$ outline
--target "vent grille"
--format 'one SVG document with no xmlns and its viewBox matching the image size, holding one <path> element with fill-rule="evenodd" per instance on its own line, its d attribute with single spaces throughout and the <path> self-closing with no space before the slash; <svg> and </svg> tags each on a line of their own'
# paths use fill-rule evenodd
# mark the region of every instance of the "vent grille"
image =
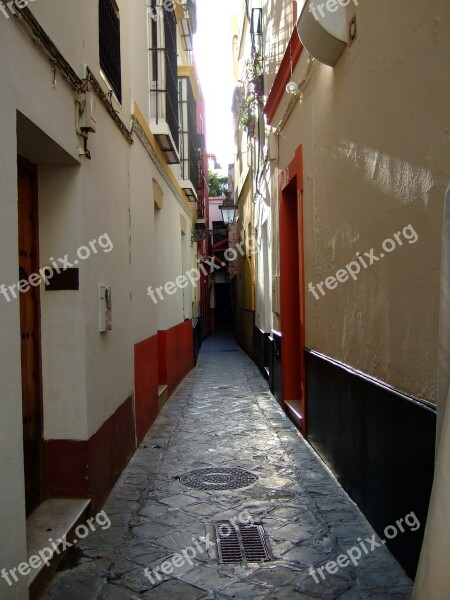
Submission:
<svg viewBox="0 0 450 600">
<path fill-rule="evenodd" d="M 262 525 L 242 525 L 234 526 L 230 521 L 224 521 L 219 523 L 215 524 L 217 545 L 218 546 L 219 562 L 222 564 L 232 564 L 246 562 L 267 562 L 272 560 L 270 548 L 265 536 L 265 532 Z"/>
</svg>

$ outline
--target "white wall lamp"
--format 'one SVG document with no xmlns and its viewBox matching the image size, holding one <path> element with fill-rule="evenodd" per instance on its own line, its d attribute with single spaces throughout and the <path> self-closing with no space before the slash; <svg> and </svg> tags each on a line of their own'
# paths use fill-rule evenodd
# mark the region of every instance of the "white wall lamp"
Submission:
<svg viewBox="0 0 450 600">
<path fill-rule="evenodd" d="M 299 87 L 297 83 L 295 81 L 291 80 L 286 86 L 286 92 L 292 95 L 294 95 L 298 93 L 299 91 Z"/>
</svg>

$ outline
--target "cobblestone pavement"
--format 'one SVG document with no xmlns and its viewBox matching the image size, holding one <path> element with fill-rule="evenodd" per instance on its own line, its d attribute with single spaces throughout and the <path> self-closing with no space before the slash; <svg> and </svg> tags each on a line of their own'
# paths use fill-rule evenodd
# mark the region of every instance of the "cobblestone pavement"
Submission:
<svg viewBox="0 0 450 600">
<path fill-rule="evenodd" d="M 58 573 L 44 595 L 45 600 L 198 600 L 204 599 L 355 600 L 411 599 L 412 584 L 384 545 L 361 557 L 359 564 L 338 568 L 335 575 L 323 570 L 324 579 L 316 572 L 317 583 L 309 572 L 311 565 L 316 569 L 358 544 L 357 539 L 371 538 L 374 532 L 359 511 L 283 413 L 256 367 L 227 335 L 207 339 L 203 347 L 198 367 L 184 381 L 166 405 L 115 487 L 104 508 L 113 524 L 109 529 L 96 531 L 79 546 L 82 556 L 74 568 Z M 237 524 L 250 521 L 249 516 L 256 523 L 263 523 L 275 560 L 264 563 L 218 564 L 215 547 L 205 550 L 213 536 L 212 523 L 234 517 Z M 180 483 L 180 476 L 192 470 L 208 467 L 240 467 L 256 475 L 258 480 L 245 488 L 226 491 L 205 491 L 191 488 Z M 169 575 L 161 573 L 161 565 L 190 547 L 186 554 L 197 553 L 189 562 L 180 555 L 163 568 Z"/>
</svg>

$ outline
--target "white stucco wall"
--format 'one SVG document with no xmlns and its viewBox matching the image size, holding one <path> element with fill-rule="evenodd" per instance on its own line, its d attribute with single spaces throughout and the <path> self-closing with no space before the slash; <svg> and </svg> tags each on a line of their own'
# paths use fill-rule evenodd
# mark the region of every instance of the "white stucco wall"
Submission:
<svg viewBox="0 0 450 600">
<path fill-rule="evenodd" d="M 157 333 L 156 312 L 147 294 L 147 288 L 154 277 L 157 258 L 154 247 L 154 206 L 152 176 L 156 176 L 156 169 L 150 167 L 148 154 L 138 140 L 134 145 L 132 151 L 133 156 L 130 167 L 131 246 L 132 296 L 133 343 L 138 343 Z"/>
<path fill-rule="evenodd" d="M 147 295 L 147 286 L 175 279 L 182 271 L 182 242 L 188 268 L 196 256 L 191 247 L 191 213 L 178 201 L 139 140 L 131 147 L 122 135 L 100 100 L 96 98 L 97 133 L 88 135 L 92 161 L 79 156 L 80 139 L 75 132 L 75 96 L 69 85 L 57 72 L 55 86 L 49 60 L 29 38 L 16 21 L 0 15 L 0 99 L 2 108 L 0 158 L 1 197 L 0 210 L 0 247 L 2 259 L 0 283 L 13 284 L 18 278 L 17 189 L 17 149 L 16 116 L 18 111 L 45 135 L 49 149 L 43 154 L 38 140 L 31 146 L 22 140 L 30 159 L 38 165 L 40 266 L 48 265 L 50 257 L 75 259 L 78 248 L 106 233 L 114 247 L 107 253 L 102 250 L 79 262 L 80 291 L 47 292 L 41 285 L 41 309 L 44 422 L 45 439 L 88 440 L 134 391 L 133 345 L 192 316 L 191 291 L 184 308 L 181 292 L 163 302 L 160 314 Z M 2 336 L 0 370 L 0 482 L 0 529 L 4 537 L 0 552 L 0 567 L 10 569 L 26 559 L 21 375 L 19 301 L 7 303 L 1 296 L 0 329 Z M 86 63 L 99 80 L 97 3 L 84 0 L 79 2 L 40 0 L 29 5 L 38 20 L 79 76 L 83 77 Z M 131 100 L 136 100 L 145 114 L 148 103 L 148 57 L 146 1 L 140 0 L 130 3 L 120 0 L 123 103 L 114 105 L 127 127 L 131 127 Z M 112 289 L 112 331 L 102 334 L 98 332 L 99 311 L 98 284 L 110 285 Z M 152 177 L 157 177 L 164 194 L 162 230 L 155 235 Z M 4 600 L 25 600 L 28 596 L 25 581 L 10 588 L 0 578 L 0 597 Z M 186 219 L 186 235 L 181 236 L 180 215 Z"/>
<path fill-rule="evenodd" d="M 20 324 L 19 305 L 16 301 L 8 303 L 1 296 L 0 325 L 1 338 L 0 351 L 0 452 L 1 459 L 0 464 L 0 528 L 4 536 L 0 549 L 0 567 L 11 568 L 20 563 L 26 554 L 25 509 L 25 497 L 23 475 L 23 435 L 21 398 L 20 343 Z M 14 102 L 14 91 L 12 87 L 1 86 L 2 114 L 0 121 L 0 143 L 1 213 L 2 233 L 0 237 L 0 251 L 2 259 L 0 270 L 2 283 L 9 285 L 17 281 L 18 266 L 17 195 L 17 173 L 15 165 L 16 134 L 15 127 L 15 115 L 11 108 Z M 13 588 L 8 587 L 7 583 L 1 578 L 0 583 L 0 596 L 6 600 L 24 600 L 28 598 L 27 585 L 23 582 Z M 8 32 L 10 24 L 2 18 L 0 22 L 0 53 L 4 57 L 7 52 Z M 11 154 L 15 160 L 12 164 Z"/>
<path fill-rule="evenodd" d="M 154 250 L 155 262 L 154 279 L 148 283 L 155 289 L 171 282 L 175 282 L 178 276 L 183 275 L 192 267 L 190 243 L 191 237 L 191 227 L 190 216 L 174 197 L 164 179 L 160 178 L 159 183 L 164 195 L 163 207 L 157 213 L 155 223 L 155 237 Z M 157 325 L 158 330 L 165 330 L 175 326 L 186 318 L 192 318 L 192 310 L 188 310 L 191 294 L 190 290 L 177 289 L 176 293 L 172 295 L 166 293 L 165 290 L 161 291 L 164 299 L 160 300 L 156 292 L 155 296 L 158 301 L 156 305 Z M 182 234 L 180 217 L 185 218 L 187 229 L 186 235 Z M 183 261 L 182 247 L 184 255 Z M 189 296 L 189 300 L 185 299 Z M 153 303 L 149 298 L 149 302 Z"/>
</svg>

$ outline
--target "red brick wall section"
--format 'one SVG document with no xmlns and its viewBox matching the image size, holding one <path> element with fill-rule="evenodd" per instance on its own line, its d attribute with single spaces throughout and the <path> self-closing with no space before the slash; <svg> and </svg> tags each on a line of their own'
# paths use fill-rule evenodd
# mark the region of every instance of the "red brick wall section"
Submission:
<svg viewBox="0 0 450 600">
<path fill-rule="evenodd" d="M 183 379 L 194 367 L 193 329 L 191 320 L 188 320 L 168 330 L 158 332 L 158 353 L 159 371 L 160 379 L 159 384 L 168 384 L 168 392 L 170 396 Z M 164 381 L 161 376 L 166 377 Z"/>
<path fill-rule="evenodd" d="M 118 409 L 88 441 L 60 440 L 45 440 L 45 480 L 47 497 L 55 497 L 78 498 L 90 497 L 92 501 L 91 510 L 95 513 L 101 508 L 120 474 L 132 456 L 136 448 L 133 406 L 132 398 L 128 398 Z"/>
<path fill-rule="evenodd" d="M 135 396 L 136 428 L 138 446 L 142 441 L 158 413 L 158 336 L 156 335 L 135 345 L 134 353 L 135 361 L 134 373 L 135 381 Z"/>
</svg>

